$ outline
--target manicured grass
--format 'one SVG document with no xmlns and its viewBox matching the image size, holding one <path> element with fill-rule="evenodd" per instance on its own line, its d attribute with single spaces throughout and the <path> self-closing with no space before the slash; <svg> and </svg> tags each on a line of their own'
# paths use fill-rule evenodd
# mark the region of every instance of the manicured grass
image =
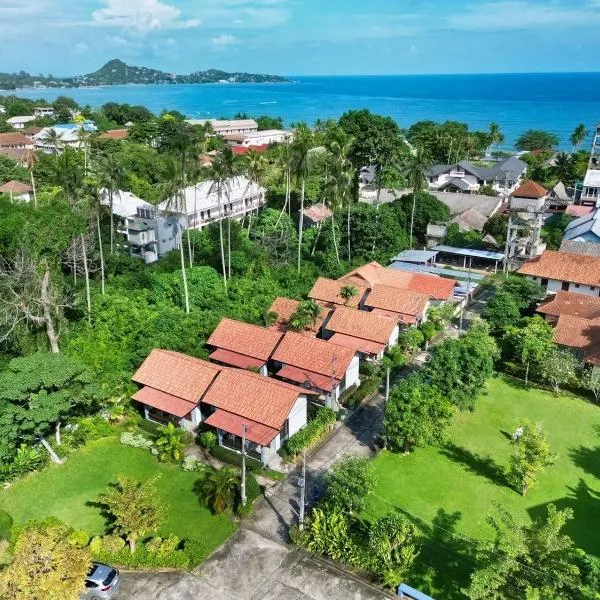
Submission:
<svg viewBox="0 0 600 600">
<path fill-rule="evenodd" d="M 174 534 L 182 538 L 191 538 L 203 541 L 210 552 L 217 547 L 235 531 L 236 525 L 227 515 L 214 516 L 200 503 L 194 487 L 198 474 L 183 471 L 179 466 L 160 463 L 148 451 L 121 445 L 116 438 L 106 438 L 89 444 L 71 455 L 63 465 L 52 465 L 43 471 L 29 476 L 14 483 L 10 488 L 0 491 L 0 509 L 5 509 L 12 517 L 16 526 L 27 520 L 54 516 L 77 528 L 82 528 L 93 534 L 105 533 L 106 524 L 99 507 L 90 504 L 93 498 L 106 490 L 109 484 L 116 482 L 117 476 L 121 474 L 145 481 L 159 472 L 161 476 L 156 485 L 159 498 L 168 509 L 166 521 L 159 534 Z"/>
<path fill-rule="evenodd" d="M 493 539 L 493 530 L 486 522 L 486 515 L 493 512 L 495 503 L 502 505 L 520 522 L 529 523 L 532 518 L 545 516 L 547 505 L 552 502 L 559 508 L 571 507 L 575 516 L 565 529 L 576 545 L 595 555 L 600 554 L 600 408 L 576 397 L 560 396 L 534 389 L 528 389 L 501 377 L 490 380 L 486 395 L 480 398 L 475 412 L 458 414 L 450 430 L 450 442 L 446 447 L 418 449 L 408 457 L 383 451 L 374 461 L 378 481 L 376 495 L 371 502 L 369 513 L 377 515 L 397 508 L 425 521 L 433 533 L 429 537 L 420 560 L 432 567 L 420 569 L 416 576 L 418 582 L 430 582 L 432 590 L 444 592 L 443 598 L 457 597 L 458 581 L 465 585 L 470 566 L 456 553 L 470 554 L 473 544 L 452 536 L 447 530 L 478 539 Z M 503 471 L 511 454 L 510 435 L 524 418 L 542 423 L 557 459 L 539 478 L 537 485 L 524 497 L 509 488 L 504 479 Z M 440 528 L 430 528 L 434 521 Z"/>
</svg>

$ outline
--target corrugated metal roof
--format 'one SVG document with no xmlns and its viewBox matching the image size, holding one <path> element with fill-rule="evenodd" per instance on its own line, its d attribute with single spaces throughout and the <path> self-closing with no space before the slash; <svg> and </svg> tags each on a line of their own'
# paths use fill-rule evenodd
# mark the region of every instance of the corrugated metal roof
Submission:
<svg viewBox="0 0 600 600">
<path fill-rule="evenodd" d="M 462 256 L 492 260 L 496 261 L 503 260 L 505 256 L 503 253 L 494 252 L 474 249 L 453 247 L 444 245 L 438 245 L 433 248 L 434 251 Z"/>
<path fill-rule="evenodd" d="M 441 276 L 466 281 L 469 277 L 468 271 L 463 271 L 430 266 L 396 261 L 389 266 L 393 268 L 404 271 L 410 271 L 429 274 L 433 274 Z M 485 276 L 480 274 L 471 272 L 470 277 L 471 281 L 479 281 L 485 278 Z"/>
</svg>

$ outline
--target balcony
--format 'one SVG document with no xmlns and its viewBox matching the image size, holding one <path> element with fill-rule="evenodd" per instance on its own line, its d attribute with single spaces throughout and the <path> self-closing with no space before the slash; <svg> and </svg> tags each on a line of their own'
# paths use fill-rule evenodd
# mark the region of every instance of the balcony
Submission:
<svg viewBox="0 0 600 600">
<path fill-rule="evenodd" d="M 133 230 L 129 227 L 128 234 L 128 240 L 131 245 L 140 246 L 147 246 L 145 245 L 156 243 L 156 235 L 154 230 L 150 229 L 143 231 L 139 231 Z"/>
</svg>

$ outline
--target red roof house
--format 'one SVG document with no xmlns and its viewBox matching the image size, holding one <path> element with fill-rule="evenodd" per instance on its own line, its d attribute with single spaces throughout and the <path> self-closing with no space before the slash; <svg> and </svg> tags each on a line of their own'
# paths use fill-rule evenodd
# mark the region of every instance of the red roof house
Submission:
<svg viewBox="0 0 600 600">
<path fill-rule="evenodd" d="M 359 384 L 359 359 L 355 350 L 334 343 L 289 332 L 284 337 L 273 355 L 273 360 L 279 369 L 275 376 L 318 392 L 327 402 L 328 406 L 333 407 L 333 400 L 338 398 L 345 390 Z"/>
<path fill-rule="evenodd" d="M 366 307 L 372 309 L 372 313 L 388 316 L 394 318 L 399 323 L 407 325 L 414 325 L 419 323 L 423 318 L 429 305 L 429 295 L 403 289 L 382 285 L 375 285 L 367 297 L 364 303 Z"/>
<path fill-rule="evenodd" d="M 308 297 L 329 308 L 334 308 L 337 306 L 346 306 L 356 308 L 359 306 L 368 288 L 364 284 L 335 280 L 319 277 L 308 294 Z M 355 287 L 356 295 L 346 300 L 341 296 L 342 288 L 350 286 Z"/>
<path fill-rule="evenodd" d="M 300 305 L 300 301 L 281 297 L 275 299 L 268 312 L 273 313 L 277 315 L 277 320 L 268 328 L 283 333 L 287 332 L 288 321 L 296 311 Z M 324 322 L 332 312 L 328 309 L 322 306 L 322 311 L 318 320 L 307 329 L 299 333 L 310 337 L 314 337 L 319 333 Z"/>
<path fill-rule="evenodd" d="M 130 132 L 126 129 L 116 129 L 114 130 L 109 130 L 102 133 L 99 137 L 99 139 L 105 139 L 122 140 L 127 138 Z"/>
<path fill-rule="evenodd" d="M 215 349 L 210 356 L 210 360 L 225 365 L 245 369 L 256 369 L 264 375 L 267 374 L 266 365 L 282 337 L 282 333 L 269 329 L 235 320 L 223 318 L 206 343 Z"/>
</svg>

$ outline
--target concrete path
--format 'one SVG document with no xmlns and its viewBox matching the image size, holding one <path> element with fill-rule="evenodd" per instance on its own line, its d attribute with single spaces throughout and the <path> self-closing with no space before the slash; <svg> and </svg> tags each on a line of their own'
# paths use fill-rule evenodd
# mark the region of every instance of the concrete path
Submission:
<svg viewBox="0 0 600 600">
<path fill-rule="evenodd" d="M 192 573 L 123 573 L 118 600 L 138 598 L 146 600 L 181 600 L 207 598 L 215 600 L 375 600 L 389 598 L 393 596 L 323 560 L 311 557 L 289 544 L 288 531 L 290 526 L 298 521 L 299 495 L 296 483 L 300 473 L 298 467 L 288 478 L 272 489 L 257 504 L 251 516 L 244 520 L 238 532 Z M 376 441 L 381 432 L 383 401 L 382 396 L 377 396 L 356 412 L 307 458 L 307 499 L 316 499 L 323 489 L 322 478 L 326 470 L 346 455 L 370 457 L 377 451 Z"/>
</svg>

